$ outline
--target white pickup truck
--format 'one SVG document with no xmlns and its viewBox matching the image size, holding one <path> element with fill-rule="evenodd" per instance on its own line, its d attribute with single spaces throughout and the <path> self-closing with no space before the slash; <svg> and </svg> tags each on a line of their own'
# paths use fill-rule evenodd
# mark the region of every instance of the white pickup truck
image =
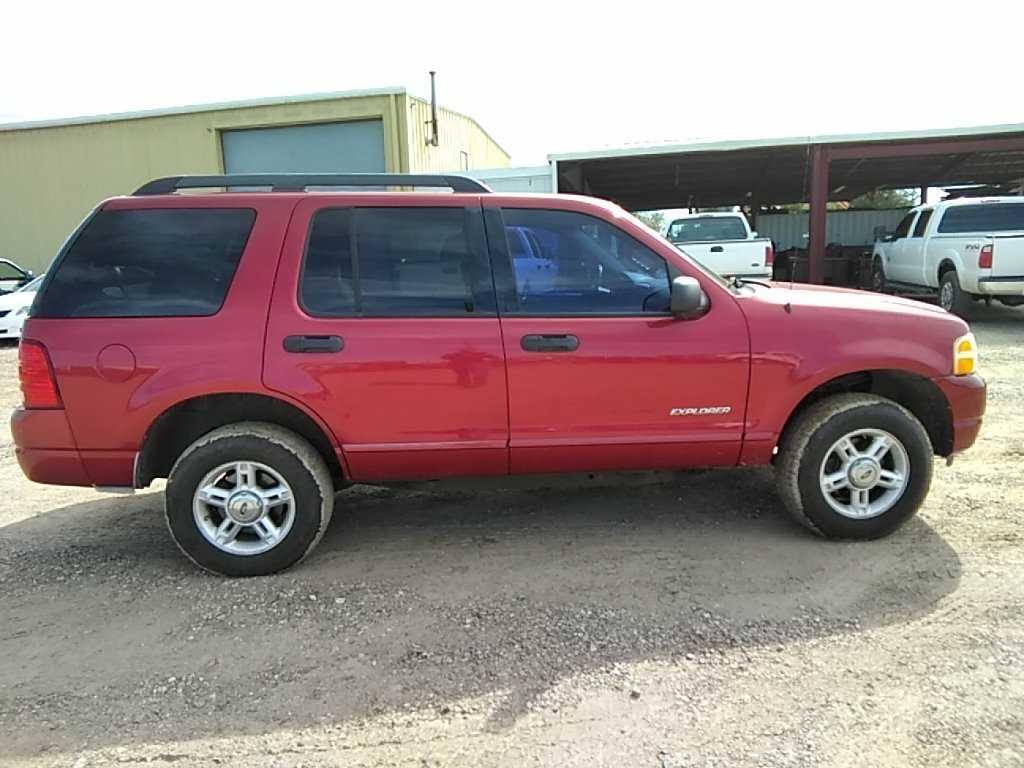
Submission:
<svg viewBox="0 0 1024 768">
<path fill-rule="evenodd" d="M 774 250 L 770 239 L 758 237 L 756 232 L 752 232 L 745 215 L 734 212 L 710 212 L 690 214 L 674 219 L 667 228 L 666 237 L 678 248 L 708 268 L 723 276 L 771 278 L 773 273 Z"/>
<path fill-rule="evenodd" d="M 1009 306 L 1024 305 L 1024 197 L 996 197 L 992 198 L 965 198 L 915 207 L 901 221 L 894 232 L 875 244 L 873 255 L 873 288 L 878 291 L 904 286 L 937 290 L 940 305 L 946 310 L 962 316 L 966 314 L 973 300 L 994 298 Z"/>
</svg>

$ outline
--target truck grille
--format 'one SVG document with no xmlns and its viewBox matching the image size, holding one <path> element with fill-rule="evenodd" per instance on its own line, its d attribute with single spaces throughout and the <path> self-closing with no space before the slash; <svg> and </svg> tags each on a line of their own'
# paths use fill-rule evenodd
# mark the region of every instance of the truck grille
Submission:
<svg viewBox="0 0 1024 768">
<path fill-rule="evenodd" d="M 0 310 L 0 318 L 2 318 L 9 314 L 10 310 Z"/>
</svg>

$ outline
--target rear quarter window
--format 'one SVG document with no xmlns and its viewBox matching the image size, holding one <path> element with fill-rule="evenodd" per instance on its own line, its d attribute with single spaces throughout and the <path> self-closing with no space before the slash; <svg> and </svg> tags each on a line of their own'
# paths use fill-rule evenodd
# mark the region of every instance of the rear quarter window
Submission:
<svg viewBox="0 0 1024 768">
<path fill-rule="evenodd" d="M 33 316 L 57 318 L 209 316 L 221 309 L 255 219 L 255 212 L 249 209 L 203 209 L 160 209 L 100 211 L 88 222 L 59 263 L 33 308 Z"/>
<path fill-rule="evenodd" d="M 938 227 L 938 233 L 991 233 L 1024 230 L 1024 202 L 1020 203 L 986 203 L 975 205 L 966 205 L 951 207 L 946 210 Z"/>
</svg>

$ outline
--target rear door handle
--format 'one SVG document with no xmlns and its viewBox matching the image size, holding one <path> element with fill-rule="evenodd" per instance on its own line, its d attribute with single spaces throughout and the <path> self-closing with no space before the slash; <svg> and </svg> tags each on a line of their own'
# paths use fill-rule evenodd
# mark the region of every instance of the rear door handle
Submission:
<svg viewBox="0 0 1024 768">
<path fill-rule="evenodd" d="M 524 351 L 533 352 L 572 352 L 579 348 L 579 340 L 577 336 L 569 334 L 530 334 L 522 337 L 521 346 Z"/>
<path fill-rule="evenodd" d="M 292 353 L 333 353 L 341 351 L 344 347 L 343 339 L 339 336 L 333 335 L 291 335 L 284 338 L 283 346 L 286 351 Z"/>
<path fill-rule="evenodd" d="M 716 245 L 710 248 L 710 252 L 714 253 L 718 253 L 723 252 L 724 248 L 721 246 Z"/>
</svg>

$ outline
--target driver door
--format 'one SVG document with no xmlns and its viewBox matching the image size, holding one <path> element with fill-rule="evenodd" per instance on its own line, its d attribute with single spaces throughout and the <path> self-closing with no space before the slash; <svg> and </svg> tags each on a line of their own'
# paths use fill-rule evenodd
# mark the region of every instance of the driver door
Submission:
<svg viewBox="0 0 1024 768">
<path fill-rule="evenodd" d="M 917 216 L 917 211 L 910 211 L 899 223 L 893 235 L 893 240 L 885 245 L 884 251 L 886 261 L 885 266 L 886 279 L 897 282 L 915 282 L 911 263 L 912 257 L 911 249 L 908 249 L 908 238 Z"/>
</svg>

